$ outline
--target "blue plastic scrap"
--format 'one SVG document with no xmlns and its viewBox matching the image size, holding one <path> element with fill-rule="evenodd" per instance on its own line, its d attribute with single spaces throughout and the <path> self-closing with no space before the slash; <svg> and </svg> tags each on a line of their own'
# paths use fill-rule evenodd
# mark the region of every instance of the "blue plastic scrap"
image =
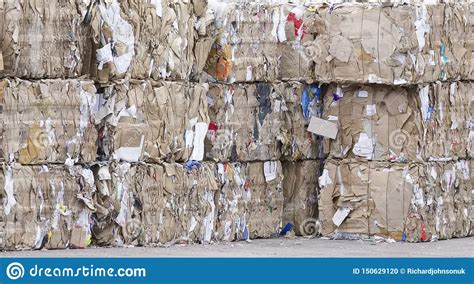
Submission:
<svg viewBox="0 0 474 284">
<path fill-rule="evenodd" d="M 301 99 L 301 103 L 303 111 L 304 118 L 307 120 L 310 119 L 311 115 L 310 106 L 311 102 L 320 97 L 322 93 L 322 88 L 320 88 L 318 84 L 311 84 L 305 88 Z"/>
<path fill-rule="evenodd" d="M 445 47 L 444 43 L 441 43 L 440 49 L 441 57 L 443 65 L 446 65 L 448 61 L 448 59 L 445 53 Z"/>
<path fill-rule="evenodd" d="M 289 232 L 294 228 L 294 225 L 291 223 L 289 223 L 281 230 L 280 235 L 285 235 Z"/>
<path fill-rule="evenodd" d="M 337 102 L 338 101 L 342 98 L 342 97 L 335 93 L 331 94 L 333 95 L 333 101 Z"/>
<path fill-rule="evenodd" d="M 191 160 L 187 162 L 185 166 L 187 171 L 190 172 L 196 169 L 200 169 L 199 168 L 201 165 L 201 163 L 197 161 L 193 160 Z"/>
<path fill-rule="evenodd" d="M 249 231 L 247 227 L 246 226 L 243 233 L 243 237 L 242 240 L 246 241 L 250 239 L 250 236 Z"/>
<path fill-rule="evenodd" d="M 426 121 L 430 121 L 432 118 L 433 114 L 435 111 L 433 107 L 431 106 L 429 106 L 428 111 L 428 112 L 427 116 Z"/>
</svg>

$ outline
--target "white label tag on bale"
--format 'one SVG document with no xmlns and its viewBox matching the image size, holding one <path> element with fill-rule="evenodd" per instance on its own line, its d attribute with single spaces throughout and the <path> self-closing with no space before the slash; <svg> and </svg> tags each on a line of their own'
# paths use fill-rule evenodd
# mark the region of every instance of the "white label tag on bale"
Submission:
<svg viewBox="0 0 474 284">
<path fill-rule="evenodd" d="M 357 92 L 357 97 L 362 98 L 368 98 L 369 95 L 367 91 L 363 90 L 361 90 Z"/>
<path fill-rule="evenodd" d="M 351 209 L 349 208 L 339 208 L 334 215 L 332 219 L 333 222 L 338 228 L 342 223 L 347 217 L 351 211 Z"/>
<path fill-rule="evenodd" d="M 372 116 L 376 114 L 377 112 L 375 103 L 374 105 L 367 105 L 366 108 L 366 115 L 368 116 Z"/>
<path fill-rule="evenodd" d="M 312 117 L 308 128 L 308 131 L 313 133 L 319 135 L 333 139 L 337 138 L 338 130 L 338 125 L 332 122 L 322 119 L 316 117 Z"/>
</svg>

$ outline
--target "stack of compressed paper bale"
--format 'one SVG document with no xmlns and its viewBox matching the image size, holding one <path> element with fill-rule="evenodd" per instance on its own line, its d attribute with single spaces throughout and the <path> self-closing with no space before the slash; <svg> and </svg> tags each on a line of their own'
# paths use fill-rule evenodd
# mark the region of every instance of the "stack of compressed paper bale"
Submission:
<svg viewBox="0 0 474 284">
<path fill-rule="evenodd" d="M 257 93 L 258 118 L 271 119 L 271 131 L 252 128 L 254 111 L 241 111 L 233 105 L 229 111 L 222 111 L 222 106 L 210 107 L 219 110 L 218 121 L 229 121 L 235 129 L 235 121 L 229 120 L 229 113 L 237 115 L 238 125 L 250 125 L 234 133 L 232 137 L 245 137 L 248 146 L 244 152 L 239 144 L 214 144 L 211 151 L 239 160 L 247 158 L 291 160 L 283 163 L 284 212 L 282 225 L 292 223 L 297 234 L 307 235 L 319 228 L 324 235 L 335 233 L 352 233 L 364 235 L 377 235 L 413 241 L 469 236 L 472 174 L 470 168 L 473 147 L 471 73 L 470 17 L 471 5 L 464 3 L 427 5 L 423 4 L 405 5 L 355 4 L 301 6 L 236 3 L 214 3 L 216 18 L 215 26 L 220 32 L 204 67 L 201 79 L 228 83 L 230 87 L 220 87 L 218 93 L 224 93 L 228 101 L 243 97 L 243 107 L 250 107 L 249 93 Z M 321 177 L 317 183 L 314 177 L 320 174 L 318 159 L 325 159 Z M 251 138 L 256 129 L 262 143 L 255 145 Z M 346 165 L 355 176 L 341 173 Z M 291 118 L 279 120 L 281 111 L 285 117 L 288 110 Z M 236 82 L 245 82 L 245 87 L 236 87 Z M 418 174 L 409 175 L 410 168 Z M 318 197 L 318 185 L 322 188 Z M 319 208 L 314 203 L 319 199 Z"/>
<path fill-rule="evenodd" d="M 473 175 L 470 167 L 473 150 L 473 99 L 471 76 L 472 39 L 471 26 L 471 5 L 466 3 L 451 4 L 379 5 L 364 4 L 316 7 L 312 16 L 319 24 L 319 33 L 312 44 L 316 81 L 331 82 L 325 95 L 322 119 L 331 123 L 338 136 L 324 140 L 324 151 L 328 156 L 319 184 L 321 188 L 319 203 L 319 209 L 322 234 L 345 233 L 391 237 L 397 240 L 424 241 L 468 236 L 470 232 Z"/>
<path fill-rule="evenodd" d="M 3 23 L 0 62 L 0 164 L 0 249 L 81 248 L 88 246 L 163 245 L 168 243 L 227 241 L 274 237 L 292 227 L 297 235 L 342 234 L 378 235 L 411 242 L 469 236 L 471 230 L 473 126 L 471 11 L 473 5 L 463 3 L 428 5 L 339 4 L 335 5 L 266 4 L 246 2 L 156 0 L 144 1 L 39 1 L 9 0 L 0 6 L 0 17 Z"/>
<path fill-rule="evenodd" d="M 91 243 L 91 217 L 94 211 L 93 196 L 96 190 L 93 173 L 87 165 L 96 161 L 97 143 L 97 131 L 93 123 L 95 110 L 96 90 L 94 82 L 82 76 L 89 73 L 92 50 L 88 36 L 91 28 L 83 24 L 85 17 L 83 7 L 76 7 L 75 1 L 35 1 L 34 5 L 28 1 L 8 0 L 0 4 L 0 16 L 2 24 L 0 59 L 0 114 L 1 118 L 0 135 L 0 197 L 2 201 L 0 219 L 0 249 L 13 250 L 17 249 L 83 247 Z"/>
<path fill-rule="evenodd" d="M 273 94 L 276 87 L 284 95 L 283 86 L 234 84 L 202 80 L 201 74 L 213 46 L 217 35 L 221 33 L 212 11 L 205 9 L 205 3 L 174 1 L 137 4 L 131 1 L 116 3 L 118 13 L 114 12 L 115 7 L 99 4 L 92 19 L 97 48 L 99 82 L 97 124 L 100 139 L 98 149 L 100 164 L 95 168 L 98 191 L 95 195 L 96 209 L 94 216 L 93 237 L 99 245 L 157 245 L 180 242 L 204 242 L 269 237 L 279 232 L 283 207 L 282 171 L 280 160 L 281 152 L 278 140 L 284 114 L 273 110 L 281 100 Z M 124 38 L 121 52 L 117 52 L 116 39 Z"/>
</svg>

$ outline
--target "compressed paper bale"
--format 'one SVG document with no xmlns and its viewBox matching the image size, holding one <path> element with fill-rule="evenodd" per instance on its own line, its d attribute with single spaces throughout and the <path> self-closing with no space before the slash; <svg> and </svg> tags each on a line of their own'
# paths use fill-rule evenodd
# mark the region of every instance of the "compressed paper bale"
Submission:
<svg viewBox="0 0 474 284">
<path fill-rule="evenodd" d="M 303 47 L 304 42 L 312 39 L 312 35 L 304 32 L 304 6 L 252 3 L 224 3 L 216 1 L 210 3 L 209 8 L 215 15 L 214 24 L 217 28 L 213 30 L 217 39 L 211 48 L 204 70 L 213 80 L 224 82 L 252 82 L 265 81 L 272 82 L 279 79 L 287 79 L 304 80 L 311 77 L 310 64 Z"/>
<path fill-rule="evenodd" d="M 473 200 L 472 197 L 472 189 L 471 185 L 473 174 L 471 167 L 470 168 L 471 161 L 466 161 L 462 160 L 445 167 L 445 173 L 450 171 L 454 172 L 455 179 L 456 179 L 454 183 L 447 181 L 447 175 L 445 174 L 445 180 L 447 184 L 451 186 L 454 193 L 453 203 L 454 204 L 455 228 L 452 237 L 458 238 L 470 236 L 470 229 L 472 221 L 470 217 L 471 213 Z M 447 235 L 447 239 L 451 236 Z"/>
<path fill-rule="evenodd" d="M 32 81 L 5 79 L 0 82 L 0 105 L 2 112 L 2 131 L 3 141 L 1 146 L 3 154 L 2 158 L 6 161 L 14 161 L 24 164 L 65 163 L 72 164 L 76 162 L 87 163 L 96 160 L 98 134 L 93 122 L 96 106 L 96 90 L 92 81 L 68 80 L 54 80 Z"/>
<path fill-rule="evenodd" d="M 472 157 L 472 153 L 474 137 L 472 115 L 472 95 L 470 91 L 472 87 L 472 83 L 458 82 L 452 83 L 440 83 L 418 86 L 418 99 L 420 103 L 420 108 L 424 131 L 423 138 L 423 156 L 425 160 L 464 159 Z"/>
<path fill-rule="evenodd" d="M 0 228 L 5 228 L 6 224 L 5 214 L 5 202 L 4 202 L 4 206 L 0 206 Z M 5 236 L 6 238 L 5 231 L 3 230 L 1 231 L 0 232 L 0 247 L 4 247 L 5 245 Z M 0 173 L 0 185 L 5 185 L 4 171 L 2 170 Z M 5 190 L 0 190 L 0 200 L 4 201 L 6 199 L 6 194 Z"/>
<path fill-rule="evenodd" d="M 321 188 L 319 204 L 319 214 L 322 235 L 327 235 L 335 232 L 366 235 L 378 235 L 401 240 L 404 229 L 405 219 L 408 213 L 413 191 L 413 184 L 407 181 L 409 173 L 416 171 L 416 166 L 410 165 L 369 162 L 358 162 L 354 160 L 345 160 L 341 161 L 327 161 L 323 173 L 319 180 L 319 184 Z"/>
<path fill-rule="evenodd" d="M 2 43 L 0 53 L 0 76 L 7 76 L 34 79 L 57 78 L 73 78 L 88 74 L 91 62 L 92 43 L 89 38 L 90 28 L 87 22 L 89 17 L 88 8 L 85 4 L 77 4 L 74 0 L 58 1 L 41 0 L 33 2 L 22 0 L 5 0 L 0 7 L 0 16 L 2 23 Z"/>
<path fill-rule="evenodd" d="M 247 177 L 249 182 L 248 186 L 251 192 L 251 197 L 249 207 L 250 213 L 248 223 L 249 237 L 253 239 L 260 238 L 268 238 L 278 234 L 282 224 L 283 206 L 283 195 L 282 180 L 283 180 L 281 164 L 279 161 L 270 161 L 263 163 L 250 163 L 247 167 Z"/>
<path fill-rule="evenodd" d="M 322 26 L 319 33 L 309 48 L 315 67 L 315 79 L 321 81 L 396 84 L 408 84 L 465 78 L 471 71 L 471 62 L 469 20 L 469 5 L 464 3 L 439 4 L 432 5 L 424 4 L 418 5 L 374 6 L 370 4 L 323 6 L 315 9 L 317 24 Z"/>
<path fill-rule="evenodd" d="M 277 234 L 281 226 L 283 210 L 282 167 L 280 162 L 276 161 L 271 162 L 233 163 L 221 163 L 217 164 L 218 177 L 220 184 L 220 188 L 216 202 L 217 217 L 215 235 L 216 240 L 231 241 L 235 241 L 260 238 L 268 238 Z"/>
<path fill-rule="evenodd" d="M 137 173 L 137 168 L 127 163 L 115 163 L 111 165 L 104 165 L 94 168 L 94 172 L 95 182 L 98 189 L 94 197 L 94 203 L 96 210 L 93 215 L 94 222 L 92 229 L 93 243 L 102 246 L 119 246 L 134 241 L 141 232 L 139 227 L 136 222 L 138 213 L 135 208 L 135 204 L 140 208 L 141 203 L 135 203 L 133 198 L 133 190 Z"/>
<path fill-rule="evenodd" d="M 187 201 L 184 189 L 184 171 L 176 165 L 168 165 L 169 176 L 163 165 L 141 166 L 133 166 L 128 163 L 118 163 L 107 167 L 112 179 L 102 181 L 109 190 L 98 195 L 97 200 L 99 210 L 95 214 L 97 221 L 93 228 L 94 234 L 94 241 L 101 245 L 121 246 L 126 245 L 150 245 L 175 241 L 182 237 L 186 227 L 185 218 L 181 219 L 178 217 L 185 207 Z M 169 201 L 169 207 L 165 206 Z"/>
<path fill-rule="evenodd" d="M 249 204 L 251 197 L 251 193 L 247 176 L 247 165 L 239 163 L 217 163 L 217 175 L 220 187 L 216 201 L 216 207 L 217 215 L 215 237 L 216 240 L 231 241 L 238 241 L 244 239 L 247 227 L 250 214 L 249 208 Z"/>
<path fill-rule="evenodd" d="M 471 208 L 472 198 L 469 191 L 471 176 L 469 166 L 469 161 L 461 161 L 445 163 L 437 162 L 429 163 L 424 166 L 425 171 L 424 175 L 428 180 L 428 184 L 427 189 L 421 185 L 419 190 L 415 192 L 416 202 L 412 202 L 417 208 L 412 210 L 412 216 L 421 217 L 422 223 L 413 230 L 416 233 L 414 238 L 409 238 L 411 234 L 407 234 L 408 241 L 420 241 L 429 240 L 435 238 L 444 239 L 448 239 L 456 237 L 465 237 L 469 235 L 470 220 L 469 217 Z M 425 234 L 425 238 L 423 238 L 423 230 Z"/>
<path fill-rule="evenodd" d="M 105 82 L 111 79 L 128 77 L 127 78 L 141 79 L 152 78 L 156 80 L 160 79 L 183 80 L 189 79 L 195 61 L 194 52 L 195 31 L 194 26 L 197 19 L 192 1 L 165 0 L 161 1 L 119 1 L 99 1 L 95 7 L 92 22 L 92 27 L 94 31 L 94 41 L 97 48 L 96 58 L 98 69 L 96 74 L 99 81 Z M 198 7 L 200 14 L 205 7 Z"/>
<path fill-rule="evenodd" d="M 468 161 L 448 162 L 434 162 L 423 164 L 408 164 L 369 162 L 364 162 L 353 160 L 334 161 L 326 162 L 323 173 L 319 180 L 321 191 L 319 203 L 319 214 L 323 235 L 334 233 L 345 233 L 369 235 L 375 235 L 413 242 L 426 241 L 468 236 L 470 225 L 469 217 L 471 208 L 472 198 L 469 194 L 469 184 L 471 179 Z"/>
<path fill-rule="evenodd" d="M 284 122 L 281 130 L 282 156 L 283 160 L 293 160 L 316 159 L 323 158 L 321 138 L 308 131 L 308 125 L 310 117 L 314 116 L 318 117 L 322 115 L 322 101 L 323 97 L 316 95 L 311 99 L 311 89 L 320 89 L 314 84 L 310 85 L 294 82 L 284 83 L 275 84 L 275 91 L 283 96 L 283 100 L 281 108 L 284 115 Z M 308 94 L 308 105 L 306 109 L 302 107 L 304 99 L 305 93 Z"/>
<path fill-rule="evenodd" d="M 0 117 L 1 121 L 4 121 L 4 111 L 5 113 L 4 106 L 4 102 L 5 102 L 4 98 L 5 90 L 8 85 L 5 81 L 0 81 Z M 4 162 L 5 156 L 4 149 L 3 145 L 5 144 L 5 136 L 3 128 L 3 125 L 0 132 L 0 146 L 1 144 L 0 151 L 0 162 Z"/>
<path fill-rule="evenodd" d="M 330 85 L 324 97 L 323 119 L 337 124 L 339 129 L 336 139 L 324 138 L 324 152 L 332 158 L 342 158 L 361 157 L 368 160 L 395 161 L 417 161 L 429 159 L 421 155 L 424 146 L 422 141 L 423 133 L 420 108 L 413 89 L 407 88 L 385 86 L 353 85 L 345 87 L 334 85 Z"/>
<path fill-rule="evenodd" d="M 462 159 L 468 159 L 471 155 L 474 138 L 472 131 L 471 96 L 468 91 L 471 84 L 459 82 L 460 83 L 439 83 L 423 85 L 415 87 L 402 87 L 354 85 L 347 87 L 330 85 L 324 97 L 323 119 L 337 123 L 339 127 L 338 136 L 334 139 L 324 138 L 324 150 L 330 157 L 343 158 L 359 156 L 371 160 L 402 161 L 420 161 Z"/>
<path fill-rule="evenodd" d="M 94 208 L 92 204 L 92 195 L 95 189 L 91 170 L 77 166 L 69 168 L 62 166 L 21 166 L 17 164 L 7 165 L 3 164 L 0 176 L 3 204 L 2 217 L 1 241 L 0 246 L 2 250 L 37 249 L 43 248 L 52 249 L 61 249 L 73 247 L 80 248 L 86 247 L 90 244 L 91 232 L 90 216 Z"/>
<path fill-rule="evenodd" d="M 283 225 L 290 223 L 294 225 L 295 234 L 302 236 L 316 235 L 317 231 L 316 224 L 318 216 L 318 183 L 320 161 L 315 160 L 313 161 L 289 162 L 282 163 L 283 173 L 284 178 L 283 181 L 284 205 L 283 214 Z"/>
<path fill-rule="evenodd" d="M 104 168 L 110 172 L 111 178 L 100 180 L 100 171 L 97 171 L 96 180 L 101 184 L 100 188 L 108 188 L 108 191 L 101 191 L 97 196 L 98 209 L 95 215 L 97 222 L 94 227 L 94 241 L 101 245 L 121 246 L 126 245 L 140 245 L 145 246 L 162 245 L 184 241 L 197 242 L 210 242 L 213 238 L 215 210 L 214 196 L 217 186 L 214 174 L 214 164 L 204 162 L 199 168 L 188 171 L 182 164 L 167 164 L 131 165 L 127 163 L 116 163 Z"/>
<path fill-rule="evenodd" d="M 150 162 L 200 160 L 204 160 L 204 141 L 209 122 L 206 95 L 208 84 L 191 84 L 180 82 L 162 82 L 140 81 L 130 83 L 114 84 L 106 88 L 102 97 L 105 101 L 99 110 L 99 115 L 103 117 L 101 127 L 103 135 L 107 140 L 102 141 L 101 149 L 104 157 L 130 162 L 145 161 Z"/>
<path fill-rule="evenodd" d="M 282 132 L 283 124 L 283 94 L 277 92 L 273 85 L 265 83 L 257 84 L 235 84 L 231 85 L 211 84 L 208 94 L 209 108 L 209 117 L 215 129 L 210 128 L 206 142 L 206 159 L 221 161 L 261 161 L 279 159 L 281 155 Z"/>
<path fill-rule="evenodd" d="M 205 162 L 200 165 L 198 169 L 191 170 L 187 169 L 187 179 L 186 192 L 190 194 L 189 202 L 187 207 L 190 213 L 186 235 L 186 237 L 195 242 L 202 243 L 209 243 L 216 239 L 215 234 L 217 218 L 217 203 L 216 198 L 219 188 L 217 176 L 215 171 L 216 167 L 215 163 Z"/>
<path fill-rule="evenodd" d="M 126 245 L 139 245 L 148 246 L 184 242 L 207 243 L 213 241 L 230 241 L 254 238 L 267 238 L 277 233 L 281 225 L 283 206 L 282 173 L 281 163 L 275 162 L 236 164 L 216 164 L 209 162 L 205 162 L 192 169 L 182 164 L 162 164 L 132 165 L 128 163 L 114 163 L 95 170 L 95 174 L 98 191 L 95 198 L 95 207 L 93 233 L 93 242 L 99 245 L 119 246 Z"/>
<path fill-rule="evenodd" d="M 307 131 L 307 124 L 309 120 L 305 119 L 301 103 L 304 90 L 310 86 L 296 82 L 282 83 L 235 84 L 229 85 L 211 84 L 208 92 L 209 114 L 211 122 L 206 142 L 206 158 L 219 161 L 260 161 L 280 159 L 290 160 L 307 159 L 316 159 L 321 156 L 320 139 Z M 318 96 L 311 100 L 309 108 L 314 115 L 321 115 L 322 97 Z"/>
<path fill-rule="evenodd" d="M 321 225 L 321 234 L 328 235 L 336 231 L 341 231 L 345 233 L 351 233 L 368 234 L 367 194 L 367 187 L 362 186 L 365 181 L 361 178 L 353 179 L 357 172 L 357 167 L 351 168 L 347 163 L 339 164 L 339 162 L 330 160 L 326 162 L 322 175 L 319 179 L 319 185 L 321 189 L 318 207 L 319 209 L 319 217 Z M 351 213 L 344 219 L 343 215 L 337 222 L 340 228 L 338 229 L 333 222 L 333 218 L 339 207 L 347 208 L 351 208 Z M 345 191 L 340 191 L 342 186 Z"/>
</svg>

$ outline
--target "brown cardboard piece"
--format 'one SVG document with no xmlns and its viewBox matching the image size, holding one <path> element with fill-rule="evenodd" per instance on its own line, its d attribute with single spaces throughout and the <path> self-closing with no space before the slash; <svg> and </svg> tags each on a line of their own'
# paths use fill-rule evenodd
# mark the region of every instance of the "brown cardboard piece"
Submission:
<svg viewBox="0 0 474 284">
<path fill-rule="evenodd" d="M 338 132 L 338 128 L 337 124 L 328 121 L 313 116 L 308 127 L 308 131 L 318 135 L 333 139 L 336 139 Z"/>
</svg>

